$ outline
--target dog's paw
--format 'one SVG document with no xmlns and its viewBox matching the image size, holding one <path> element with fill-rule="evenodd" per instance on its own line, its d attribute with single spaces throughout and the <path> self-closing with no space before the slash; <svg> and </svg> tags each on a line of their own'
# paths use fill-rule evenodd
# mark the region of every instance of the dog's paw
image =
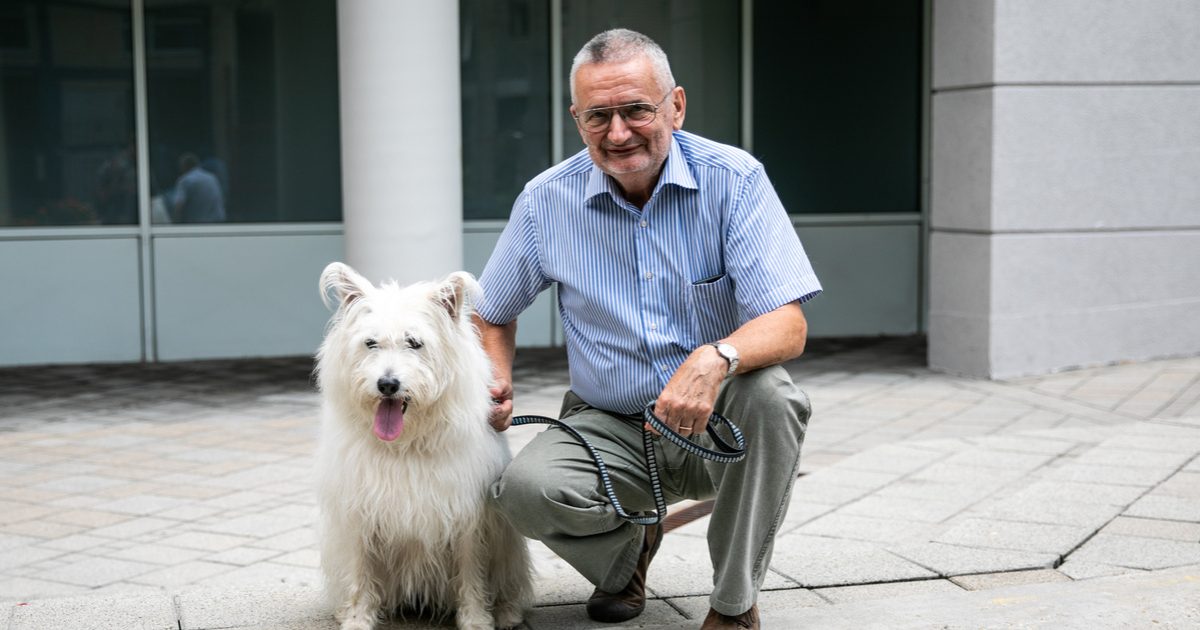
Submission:
<svg viewBox="0 0 1200 630">
<path fill-rule="evenodd" d="M 524 620 L 522 611 L 519 607 L 509 604 L 502 603 L 498 605 L 495 611 L 495 623 L 496 627 L 507 630 L 521 626 Z"/>
</svg>

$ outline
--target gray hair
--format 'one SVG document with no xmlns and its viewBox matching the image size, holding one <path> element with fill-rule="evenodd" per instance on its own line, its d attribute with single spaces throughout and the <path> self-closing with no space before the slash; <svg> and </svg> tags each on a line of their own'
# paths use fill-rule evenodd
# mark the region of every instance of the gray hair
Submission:
<svg viewBox="0 0 1200 630">
<path fill-rule="evenodd" d="M 675 83 L 666 54 L 658 44 L 645 35 L 631 30 L 618 28 L 605 31 L 596 35 L 583 46 L 574 58 L 570 72 L 570 86 L 572 102 L 576 99 L 575 89 L 576 75 L 581 66 L 594 63 L 621 63 L 643 56 L 649 58 L 654 71 L 654 77 L 660 88 L 674 87 Z"/>
</svg>

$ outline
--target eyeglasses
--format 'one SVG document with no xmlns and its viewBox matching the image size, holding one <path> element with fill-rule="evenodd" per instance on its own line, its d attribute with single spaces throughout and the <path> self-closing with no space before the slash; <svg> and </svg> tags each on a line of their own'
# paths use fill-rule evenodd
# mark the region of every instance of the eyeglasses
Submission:
<svg viewBox="0 0 1200 630">
<path fill-rule="evenodd" d="M 610 126 L 614 112 L 620 116 L 627 126 L 635 128 L 646 126 L 654 121 L 662 103 L 670 96 L 675 88 L 671 88 L 657 104 L 642 102 L 584 110 L 574 117 L 580 128 L 589 133 L 599 133 L 607 130 Z"/>
</svg>

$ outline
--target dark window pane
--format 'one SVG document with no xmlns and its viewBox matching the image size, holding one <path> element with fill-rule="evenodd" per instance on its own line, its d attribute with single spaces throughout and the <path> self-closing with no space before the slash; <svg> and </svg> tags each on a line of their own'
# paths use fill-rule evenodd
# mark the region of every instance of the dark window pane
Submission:
<svg viewBox="0 0 1200 630">
<path fill-rule="evenodd" d="M 754 151 L 763 162 L 786 208 L 792 213 L 847 213 L 918 212 L 919 200 L 921 44 L 922 3 L 918 0 L 858 0 L 848 1 L 798 0 L 794 2 L 756 3 L 754 19 Z"/>
<path fill-rule="evenodd" d="M 528 180 L 550 165 L 549 46 L 549 10 L 547 0 L 463 0 L 460 5 L 464 210 L 464 219 L 502 219 L 508 217 L 514 200 Z"/>
<path fill-rule="evenodd" d="M 134 109 L 130 11 L 128 5 L 97 6 L 51 1 L 7 1 L 0 5 L 0 226 L 52 226 L 137 223 L 136 159 L 133 144 Z"/>
<path fill-rule="evenodd" d="M 339 221 L 341 217 L 340 149 L 338 118 L 336 3 L 332 0 L 296 0 L 286 3 L 265 3 L 252 0 L 208 0 L 186 3 L 163 0 L 146 0 L 147 78 L 152 210 L 155 223 Z"/>
<path fill-rule="evenodd" d="M 717 141 L 736 145 L 740 143 L 741 98 L 740 47 L 741 37 L 740 2 L 736 0 L 701 0 L 693 2 L 672 2 L 668 0 L 644 0 L 640 2 L 613 3 L 607 0 L 574 0 L 563 3 L 563 71 L 568 74 L 574 57 L 586 42 L 599 32 L 612 28 L 627 28 L 648 35 L 666 51 L 676 83 L 684 87 L 688 99 L 684 129 Z M 584 148 L 577 126 L 567 110 L 570 103 L 569 76 L 564 76 L 563 97 L 559 121 L 564 126 L 565 154 L 570 155 Z"/>
</svg>

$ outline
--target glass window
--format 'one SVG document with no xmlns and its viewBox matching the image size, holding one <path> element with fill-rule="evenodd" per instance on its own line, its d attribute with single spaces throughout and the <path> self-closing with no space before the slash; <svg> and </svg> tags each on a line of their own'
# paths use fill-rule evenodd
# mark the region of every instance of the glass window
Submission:
<svg viewBox="0 0 1200 630">
<path fill-rule="evenodd" d="M 922 6 L 921 0 L 855 0 L 851 2 L 805 1 L 754 4 L 754 151 L 764 164 L 786 208 L 792 213 L 866 213 L 919 211 L 921 34 Z"/>
<path fill-rule="evenodd" d="M 57 226 L 137 223 L 136 158 L 133 139 L 134 113 L 130 6 L 116 3 L 107 6 L 70 2 L 6 0 L 0 7 L 0 226 Z"/>
<path fill-rule="evenodd" d="M 550 165 L 550 112 L 549 9 L 547 0 L 462 0 L 460 6 L 464 219 L 507 219 L 514 201 L 527 181 Z"/>
<path fill-rule="evenodd" d="M 147 84 L 152 210 L 154 223 L 271 222 L 340 221 L 341 193 L 335 0 L 292 0 L 286 3 L 254 0 L 146 0 Z"/>
<path fill-rule="evenodd" d="M 741 3 L 737 0 L 702 0 L 694 2 L 677 2 L 666 0 L 615 3 L 608 0 L 574 0 L 563 3 L 563 96 L 559 120 L 564 130 L 565 155 L 570 155 L 585 148 L 577 128 L 567 109 L 571 101 L 568 73 L 574 57 L 586 42 L 603 30 L 620 27 L 638 31 L 654 39 L 666 52 L 677 84 L 684 87 L 687 98 L 685 129 L 720 142 L 739 145 L 741 117 L 740 55 Z"/>
</svg>

